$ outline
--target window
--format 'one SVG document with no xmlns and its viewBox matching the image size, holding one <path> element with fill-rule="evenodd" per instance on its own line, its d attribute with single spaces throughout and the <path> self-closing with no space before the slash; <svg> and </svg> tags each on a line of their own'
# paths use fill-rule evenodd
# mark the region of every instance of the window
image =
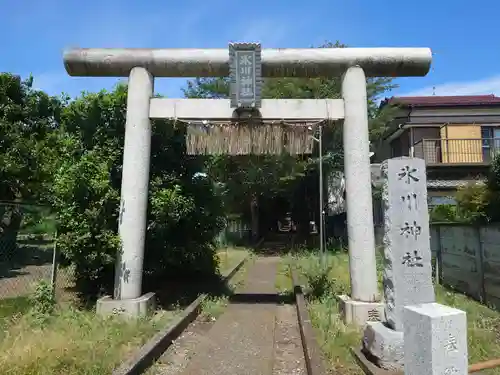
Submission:
<svg viewBox="0 0 500 375">
<path fill-rule="evenodd" d="M 493 157 L 500 152 L 500 127 L 486 126 L 482 126 L 481 129 L 482 146 L 483 160 L 486 161 L 491 161 Z"/>
<path fill-rule="evenodd" d="M 485 140 L 492 138 L 492 127 L 484 126 L 482 126 L 481 129 L 481 137 L 483 140 L 483 145 L 485 145 Z"/>
<path fill-rule="evenodd" d="M 399 138 L 394 140 L 390 143 L 391 151 L 391 157 L 397 157 L 402 156 L 402 152 L 401 141 Z"/>
<path fill-rule="evenodd" d="M 428 199 L 428 204 L 429 208 L 431 208 L 438 205 L 456 205 L 456 201 L 454 197 L 448 196 L 429 196 Z"/>
<path fill-rule="evenodd" d="M 391 152 L 391 157 L 409 156 L 410 147 L 409 132 L 408 130 L 404 130 L 399 137 L 395 139 L 390 142 Z"/>
</svg>

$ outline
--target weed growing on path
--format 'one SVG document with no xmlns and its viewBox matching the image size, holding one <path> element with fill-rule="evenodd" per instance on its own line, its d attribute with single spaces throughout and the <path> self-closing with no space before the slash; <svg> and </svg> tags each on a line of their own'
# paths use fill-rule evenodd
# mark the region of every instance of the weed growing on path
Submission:
<svg viewBox="0 0 500 375">
<path fill-rule="evenodd" d="M 206 320 L 210 321 L 214 321 L 223 313 L 229 302 L 228 296 L 222 296 L 218 297 L 210 297 L 204 300 L 201 307 L 202 309 L 202 317 Z"/>
<path fill-rule="evenodd" d="M 291 255 L 287 255 L 282 257 L 280 263 L 278 267 L 277 272 L 275 283 L 275 287 L 279 294 L 284 295 L 293 294 L 293 285 L 290 273 L 290 267 L 293 263 L 293 258 Z"/>
</svg>

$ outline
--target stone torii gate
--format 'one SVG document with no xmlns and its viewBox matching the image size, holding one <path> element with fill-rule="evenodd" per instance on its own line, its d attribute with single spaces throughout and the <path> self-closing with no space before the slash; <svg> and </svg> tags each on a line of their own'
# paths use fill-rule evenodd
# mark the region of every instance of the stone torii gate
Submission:
<svg viewBox="0 0 500 375">
<path fill-rule="evenodd" d="M 430 68 L 432 54 L 429 48 L 354 48 L 260 49 L 260 45 L 243 44 L 224 49 L 74 49 L 66 50 L 63 57 L 66 70 L 70 76 L 128 77 L 128 91 L 119 230 L 122 246 L 122 250 L 117 268 L 114 298 L 106 297 L 100 300 L 97 307 L 100 313 L 121 312 L 131 315 L 144 314 L 154 303 L 153 293 L 142 294 L 142 281 L 148 195 L 151 139 L 151 118 L 166 118 L 203 124 L 207 121 L 231 121 L 238 110 L 257 111 L 260 121 L 306 123 L 344 120 L 343 133 L 351 290 L 351 298 L 344 298 L 344 309 L 347 320 L 366 321 L 368 312 L 378 308 L 378 297 L 372 203 L 367 106 L 366 77 L 379 77 L 425 76 Z M 260 77 L 333 77 L 342 75 L 342 99 L 260 100 Z M 153 97 L 154 77 L 214 77 L 232 76 L 232 99 L 166 99 Z M 252 73 L 249 85 L 244 86 L 234 58 L 245 56 L 245 51 L 254 51 L 250 54 Z"/>
</svg>

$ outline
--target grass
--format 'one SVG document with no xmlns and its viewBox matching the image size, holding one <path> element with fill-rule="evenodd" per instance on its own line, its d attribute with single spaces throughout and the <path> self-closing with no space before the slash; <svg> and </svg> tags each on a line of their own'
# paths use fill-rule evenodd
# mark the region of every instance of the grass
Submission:
<svg viewBox="0 0 500 375">
<path fill-rule="evenodd" d="M 275 287 L 279 294 L 285 295 L 289 294 L 293 292 L 293 284 L 290 276 L 290 272 L 289 267 L 292 262 L 293 257 L 289 256 L 283 256 L 278 267 L 275 283 Z"/>
<path fill-rule="evenodd" d="M 81 311 L 69 308 L 59 311 L 42 326 L 36 325 L 29 315 L 25 315 L 9 328 L 8 332 L 0 344 L 0 373 L 13 375 L 58 374 L 96 375 L 103 374 L 109 374 L 124 358 L 167 324 L 175 316 L 177 312 L 159 311 L 152 317 L 129 322 L 118 317 L 110 318 L 97 317 L 93 311 Z"/>
<path fill-rule="evenodd" d="M 352 325 L 347 325 L 341 320 L 335 296 L 339 294 L 350 294 L 349 280 L 348 255 L 343 252 L 334 254 L 328 254 L 327 266 L 323 268 L 326 275 L 326 290 L 322 293 L 317 293 L 318 286 L 312 288 L 310 284 L 321 283 L 322 271 L 319 265 L 319 258 L 311 253 L 303 253 L 288 260 L 300 271 L 308 285 L 308 291 L 314 295 L 315 289 L 317 295 L 309 300 L 309 308 L 312 324 L 316 329 L 317 339 L 333 372 L 341 374 L 359 374 L 363 373 L 350 354 L 349 348 L 353 346 L 359 346 L 362 338 L 362 330 Z M 486 360 L 500 358 L 500 312 L 495 311 L 464 295 L 437 285 L 435 289 L 437 302 L 466 311 L 468 324 L 468 343 L 469 365 Z M 500 374 L 500 368 L 488 370 L 488 374 Z M 379 272 L 381 267 L 379 262 Z M 382 290 L 380 285 L 378 290 Z"/>
<path fill-rule="evenodd" d="M 18 297 L 2 299 L 0 301 L 0 338 L 3 338 L 8 327 L 20 317 L 29 310 L 30 306 L 30 302 L 28 298 L 24 296 L 22 297 Z"/>
<path fill-rule="evenodd" d="M 59 374 L 93 375 L 108 374 L 135 350 L 155 334 L 169 324 L 177 315 L 179 310 L 166 311 L 162 310 L 157 311 L 154 316 L 135 320 L 125 320 L 118 317 L 105 318 L 97 316 L 94 311 L 78 310 L 66 304 L 57 307 L 56 312 L 40 325 L 30 313 L 30 300 L 25 297 L 0 299 L 0 374 L 12 375 Z M 240 261 L 250 253 L 244 248 L 229 248 L 218 252 L 221 274 L 226 274 Z M 206 302 L 203 310 L 207 317 L 216 318 L 222 311 L 227 301 L 227 295 L 222 295 Z M 244 268 L 232 279 L 232 286 L 236 287 L 244 278 Z"/>
<path fill-rule="evenodd" d="M 20 297 L 8 298 L 0 300 L 0 318 L 2 322 L 6 319 L 10 319 L 12 317 L 17 314 L 22 314 L 28 311 L 29 307 L 29 301 L 28 297 Z"/>
<path fill-rule="evenodd" d="M 217 253 L 219 260 L 219 270 L 223 275 L 230 271 L 242 260 L 250 254 L 247 248 L 240 247 L 227 247 L 218 251 Z"/>
</svg>

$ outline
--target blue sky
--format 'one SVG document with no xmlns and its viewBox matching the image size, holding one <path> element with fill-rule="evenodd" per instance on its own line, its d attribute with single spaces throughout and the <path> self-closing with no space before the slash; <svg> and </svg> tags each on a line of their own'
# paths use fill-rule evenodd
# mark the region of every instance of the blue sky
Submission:
<svg viewBox="0 0 500 375">
<path fill-rule="evenodd" d="M 394 90 L 393 95 L 430 95 L 435 85 L 436 95 L 500 94 L 500 23 L 498 19 L 500 4 L 497 0 L 421 0 L 417 1 L 327 0 L 302 1 L 294 0 L 256 0 L 244 2 L 221 0 L 204 1 L 198 0 L 173 1 L 90 0 L 83 1 L 53 0 L 0 0 L 0 32 L 3 37 L 0 53 L 0 70 L 27 76 L 31 73 L 35 76 L 35 86 L 52 94 L 68 93 L 74 97 L 84 90 L 91 91 L 112 87 L 119 79 L 107 78 L 69 77 L 63 68 L 62 51 L 67 47 L 226 48 L 229 41 L 260 41 L 264 47 L 308 47 L 328 41 L 338 40 L 353 47 L 430 47 L 435 53 L 432 70 L 427 77 L 397 79 L 400 89 Z M 157 92 L 172 97 L 181 97 L 185 79 L 158 79 L 155 84 Z"/>
</svg>

